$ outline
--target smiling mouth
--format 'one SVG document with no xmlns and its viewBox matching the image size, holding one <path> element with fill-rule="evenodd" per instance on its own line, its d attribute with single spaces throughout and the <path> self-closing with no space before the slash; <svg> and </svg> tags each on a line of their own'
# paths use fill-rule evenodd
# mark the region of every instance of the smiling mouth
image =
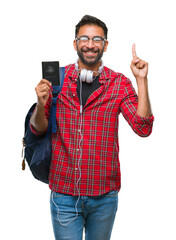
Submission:
<svg viewBox="0 0 176 240">
<path fill-rule="evenodd" d="M 94 54 L 95 54 L 99 51 L 97 49 L 93 49 L 83 48 L 82 51 L 83 52 L 87 54 L 91 54 L 89 55 Z"/>
<path fill-rule="evenodd" d="M 82 50 L 83 53 L 87 56 L 94 57 L 97 53 L 99 51 L 93 50 Z"/>
<path fill-rule="evenodd" d="M 85 54 L 90 55 L 95 55 L 97 53 L 95 52 L 84 52 Z"/>
</svg>

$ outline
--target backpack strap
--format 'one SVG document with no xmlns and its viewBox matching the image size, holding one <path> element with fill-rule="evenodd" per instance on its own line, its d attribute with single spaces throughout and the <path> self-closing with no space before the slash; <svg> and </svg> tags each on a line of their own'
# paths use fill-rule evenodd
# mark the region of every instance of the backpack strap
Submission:
<svg viewBox="0 0 176 240">
<path fill-rule="evenodd" d="M 52 127 L 51 131 L 52 133 L 56 133 L 57 129 L 56 118 L 56 106 L 58 95 L 61 91 L 63 86 L 65 74 L 65 67 L 60 67 L 60 80 L 61 84 L 58 86 L 52 86 L 53 90 L 53 97 L 52 102 L 50 115 L 48 129 L 47 134 L 48 136 L 51 127 Z"/>
</svg>

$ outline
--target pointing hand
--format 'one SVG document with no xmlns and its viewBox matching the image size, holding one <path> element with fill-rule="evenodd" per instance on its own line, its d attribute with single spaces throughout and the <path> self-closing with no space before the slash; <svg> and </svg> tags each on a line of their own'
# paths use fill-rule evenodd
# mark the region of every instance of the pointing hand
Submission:
<svg viewBox="0 0 176 240">
<path fill-rule="evenodd" d="M 147 78 L 148 70 L 148 63 L 142 60 L 138 57 L 137 56 L 135 46 L 135 44 L 133 44 L 132 49 L 132 54 L 133 58 L 131 64 L 131 69 L 133 74 L 136 79 L 142 78 L 143 79 Z"/>
</svg>

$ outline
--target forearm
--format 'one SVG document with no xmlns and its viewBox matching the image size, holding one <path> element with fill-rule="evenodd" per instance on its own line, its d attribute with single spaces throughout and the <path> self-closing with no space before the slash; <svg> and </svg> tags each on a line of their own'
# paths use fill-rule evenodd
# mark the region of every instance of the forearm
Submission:
<svg viewBox="0 0 176 240">
<path fill-rule="evenodd" d="M 149 97 L 148 88 L 148 80 L 147 78 L 145 79 L 135 79 L 137 80 L 138 90 L 138 103 L 137 114 L 140 116 L 145 117 L 149 117 L 153 114 L 152 113 Z"/>
<path fill-rule="evenodd" d="M 35 111 L 32 116 L 30 120 L 30 124 L 34 127 L 35 130 L 41 133 L 45 132 L 47 129 L 48 125 L 48 121 L 45 115 L 45 111 L 44 107 L 39 104 L 37 104 L 36 107 Z"/>
</svg>

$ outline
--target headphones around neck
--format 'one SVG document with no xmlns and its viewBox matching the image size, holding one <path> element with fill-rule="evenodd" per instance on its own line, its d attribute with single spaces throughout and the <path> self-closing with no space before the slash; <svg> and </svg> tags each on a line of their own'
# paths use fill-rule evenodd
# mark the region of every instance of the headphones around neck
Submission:
<svg viewBox="0 0 176 240">
<path fill-rule="evenodd" d="M 93 73 L 96 71 L 93 71 L 85 69 L 81 69 L 80 76 L 80 80 L 83 82 L 92 83 L 95 78 L 93 77 Z M 97 73 L 100 74 L 102 72 L 104 65 L 102 59 L 101 61 L 101 66 L 99 68 Z M 75 68 L 78 72 L 80 70 L 78 65 L 78 61 L 77 60 L 75 64 Z"/>
</svg>

